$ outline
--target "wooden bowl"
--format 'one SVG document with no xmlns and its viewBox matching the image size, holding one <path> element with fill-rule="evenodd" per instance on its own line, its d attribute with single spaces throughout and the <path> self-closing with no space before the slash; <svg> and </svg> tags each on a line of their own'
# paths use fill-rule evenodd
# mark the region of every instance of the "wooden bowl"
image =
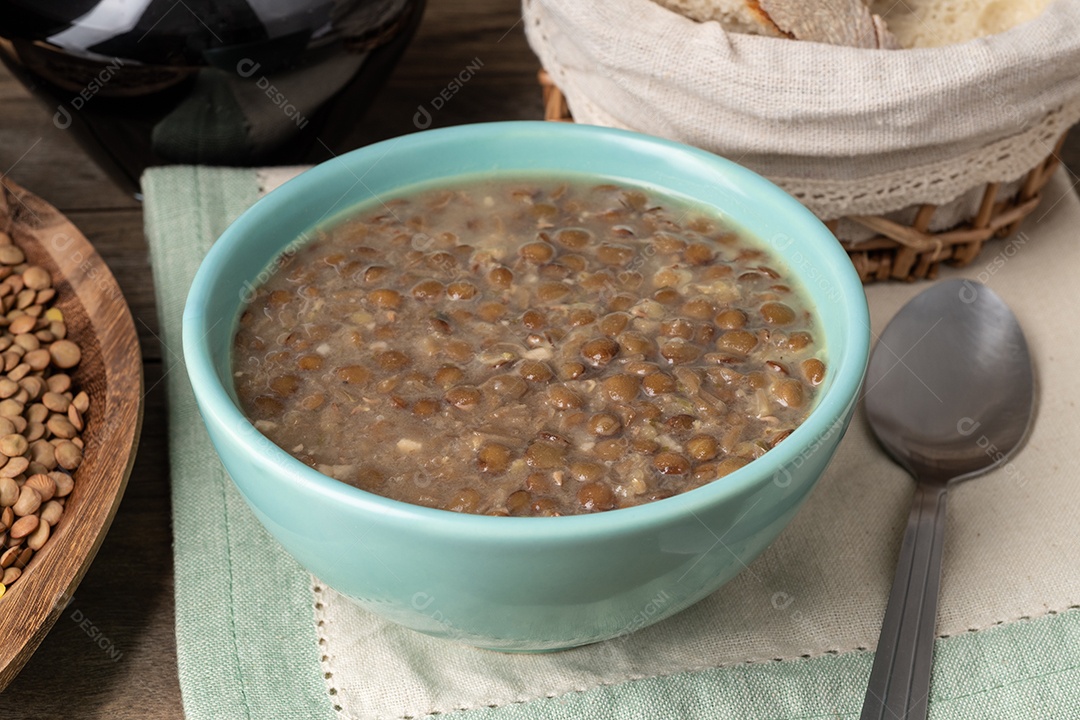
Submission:
<svg viewBox="0 0 1080 720">
<path fill-rule="evenodd" d="M 84 460 L 74 474 L 75 485 L 53 534 L 0 600 L 0 691 L 12 681 L 58 618 L 93 559 L 111 523 L 126 486 L 135 455 L 142 419 L 142 365 L 133 318 L 111 271 L 78 229 L 55 208 L 5 178 L 0 189 L 0 229 L 8 232 L 30 262 L 49 270 L 58 294 L 54 304 L 63 311 L 69 337 L 80 345 L 83 359 L 71 374 L 76 385 L 88 393 L 91 400 L 82 437 L 85 443 Z"/>
</svg>

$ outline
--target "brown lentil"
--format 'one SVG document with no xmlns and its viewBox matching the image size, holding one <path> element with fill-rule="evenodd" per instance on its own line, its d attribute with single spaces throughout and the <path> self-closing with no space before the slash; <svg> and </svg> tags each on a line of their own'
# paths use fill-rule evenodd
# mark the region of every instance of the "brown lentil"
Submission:
<svg viewBox="0 0 1080 720">
<path fill-rule="evenodd" d="M 661 356 L 671 364 L 684 364 L 691 363 L 697 359 L 701 353 L 701 349 L 695 344 L 679 338 L 675 338 L 668 341 L 661 346 L 660 351 Z"/>
<path fill-rule="evenodd" d="M 56 497 L 65 497 L 71 493 L 73 489 L 73 479 L 70 473 L 55 471 L 48 474 L 56 485 Z"/>
<path fill-rule="evenodd" d="M 23 474 L 29 466 L 30 461 L 24 457 L 20 456 L 11 458 L 0 469 L 0 476 L 5 477 L 16 478 Z"/>
<path fill-rule="evenodd" d="M 483 447 L 478 454 L 478 461 L 481 471 L 491 473 L 502 473 L 508 468 L 512 457 L 512 451 L 506 446 L 496 443 L 492 443 Z"/>
<path fill-rule="evenodd" d="M 77 408 L 80 413 L 86 413 L 89 406 L 89 399 L 87 394 L 85 391 L 81 391 L 72 399 L 72 404 Z"/>
<path fill-rule="evenodd" d="M 0 438 L 0 453 L 10 458 L 19 456 L 26 452 L 28 446 L 28 442 L 23 436 L 16 434 L 11 434 Z"/>
<path fill-rule="evenodd" d="M 714 321 L 717 327 L 727 330 L 741 329 L 748 323 L 748 315 L 743 310 L 737 309 L 729 308 L 719 312 Z"/>
<path fill-rule="evenodd" d="M 546 242 L 541 241 L 537 242 L 528 243 L 522 246 L 519 251 L 523 258 L 536 264 L 545 263 L 551 260 L 554 255 L 554 248 Z"/>
<path fill-rule="evenodd" d="M 433 300 L 439 298 L 442 294 L 444 290 L 443 284 L 436 280 L 430 279 L 418 283 L 412 288 L 412 293 L 415 298 L 422 300 Z"/>
<path fill-rule="evenodd" d="M 815 357 L 802 361 L 801 367 L 802 373 L 806 380 L 813 386 L 817 386 L 824 380 L 825 372 L 825 366 L 823 362 Z"/>
<path fill-rule="evenodd" d="M 506 512 L 511 515 L 519 515 L 523 514 L 528 510 L 532 497 L 530 493 L 524 490 L 519 490 L 509 495 L 505 503 Z"/>
<path fill-rule="evenodd" d="M 601 332 L 610 337 L 618 336 L 626 327 L 630 321 L 630 317 L 627 313 L 621 312 L 612 312 L 607 315 L 601 320 L 599 325 Z"/>
<path fill-rule="evenodd" d="M 20 488 L 14 479 L 5 477 L 0 477 L 0 507 L 10 507 L 14 505 L 19 497 L 20 493 Z"/>
<path fill-rule="evenodd" d="M 47 502 L 51 500 L 55 494 L 56 488 L 54 481 L 46 474 L 39 473 L 28 478 L 24 485 L 24 488 L 32 488 L 39 496 L 42 503 Z"/>
<path fill-rule="evenodd" d="M 56 437 L 70 439 L 74 438 L 78 433 L 75 427 L 65 416 L 59 415 L 53 415 L 44 427 L 50 431 Z"/>
<path fill-rule="evenodd" d="M 747 355 L 755 348 L 758 342 L 756 336 L 749 332 L 744 330 L 731 330 L 722 334 L 717 341 L 716 345 L 719 350 L 737 353 L 741 355 Z"/>
<path fill-rule="evenodd" d="M 357 364 L 338 368 L 336 375 L 340 381 L 349 384 L 364 384 L 371 378 L 372 372 L 365 367 Z"/>
<path fill-rule="evenodd" d="M 37 527 L 26 539 L 27 548 L 34 551 L 40 550 L 48 540 L 51 533 L 51 529 L 48 523 L 39 520 Z M 10 570 L 15 568 L 8 568 Z"/>
<path fill-rule="evenodd" d="M 695 298 L 684 303 L 679 312 L 688 317 L 700 320 L 705 320 L 713 317 L 715 310 L 713 303 L 705 298 Z"/>
<path fill-rule="evenodd" d="M 505 267 L 496 267 L 489 272 L 488 279 L 491 284 L 500 287 L 509 287 L 513 280 L 513 273 Z"/>
<path fill-rule="evenodd" d="M 14 539 L 18 539 L 23 538 L 32 533 L 37 528 L 40 523 L 39 517 L 33 514 L 29 514 L 21 517 L 12 524 L 9 531 L 9 536 Z"/>
<path fill-rule="evenodd" d="M 58 523 L 63 513 L 64 507 L 57 500 L 50 500 L 43 506 L 39 515 L 40 520 L 54 526 Z"/>
<path fill-rule="evenodd" d="M 82 458 L 82 450 L 78 445 L 71 441 L 64 440 L 58 443 L 55 447 L 55 455 L 57 463 L 60 467 L 66 470 L 71 471 L 75 469 L 81 464 Z"/>
<path fill-rule="evenodd" d="M 432 378 L 436 386 L 445 389 L 450 387 L 460 382 L 464 378 L 464 374 L 460 368 L 450 365 L 439 367 Z"/>
<path fill-rule="evenodd" d="M 552 406 L 561 410 L 577 409 L 583 407 L 583 400 L 578 394 L 564 385 L 558 385 L 551 388 L 548 393 L 548 397 L 549 401 Z"/>
<path fill-rule="evenodd" d="M 35 489 L 27 485 L 23 485 L 18 499 L 12 507 L 16 516 L 21 517 L 33 514 L 38 510 L 41 504 L 42 498 Z"/>
<path fill-rule="evenodd" d="M 448 391 L 446 395 L 446 400 L 452 405 L 460 409 L 470 409 L 478 405 L 482 398 L 480 391 L 477 388 L 469 386 L 458 386 Z"/>
<path fill-rule="evenodd" d="M 378 289 L 371 292 L 367 297 L 375 307 L 385 309 L 395 309 L 401 305 L 402 297 L 400 293 L 391 289 Z"/>
<path fill-rule="evenodd" d="M 551 379 L 554 374 L 550 368 L 546 363 L 539 361 L 525 361 L 520 366 L 519 371 L 522 376 L 527 380 L 535 382 L 545 382 Z"/>
<path fill-rule="evenodd" d="M 582 346 L 581 352 L 586 361 L 593 366 L 599 366 L 606 365 L 611 362 L 619 351 L 620 347 L 618 343 L 610 338 L 606 337 L 601 337 L 585 342 Z"/>
<path fill-rule="evenodd" d="M 677 387 L 673 378 L 665 373 L 661 372 L 654 372 L 645 376 L 642 381 L 642 386 L 645 393 L 650 396 L 657 396 L 666 393 L 671 393 L 676 391 Z"/>
<path fill-rule="evenodd" d="M 538 440 L 530 444 L 525 454 L 526 460 L 530 467 L 541 469 L 547 469 L 561 467 L 565 453 L 565 449 L 561 444 L 543 440 Z"/>
<path fill-rule="evenodd" d="M 616 498 L 614 493 L 608 485 L 598 482 L 590 482 L 581 486 L 577 494 L 578 501 L 586 511 L 603 511 L 613 509 L 616 505 Z"/>
<path fill-rule="evenodd" d="M 690 469 L 690 464 L 689 460 L 680 454 L 668 451 L 664 451 L 657 454 L 654 460 L 654 465 L 659 472 L 666 475 L 682 475 L 688 473 Z"/>
<path fill-rule="evenodd" d="M 73 367 L 79 363 L 81 359 L 81 351 L 78 345 L 71 341 L 65 339 L 56 341 L 50 345 L 49 350 L 54 365 L 59 368 L 64 369 L 68 369 Z"/>
<path fill-rule="evenodd" d="M 765 322 L 772 325 L 785 325 L 789 324 L 795 320 L 795 313 L 793 309 L 785 304 L 777 302 L 769 302 L 761 305 L 761 313 Z"/>
<path fill-rule="evenodd" d="M 616 434 L 621 428 L 621 424 L 618 418 L 609 413 L 599 413 L 592 416 L 588 423 L 589 431 L 595 435 L 600 436 L 610 436 Z"/>
<path fill-rule="evenodd" d="M 18 346 L 27 352 L 40 350 L 41 342 L 36 333 L 32 334 L 27 334 L 15 336 L 14 345 Z M 48 354 L 47 349 L 44 354 Z"/>
<path fill-rule="evenodd" d="M 451 500 L 446 509 L 456 512 L 467 513 L 475 513 L 481 502 L 481 496 L 475 489 L 467 488 L 458 492 Z"/>
<path fill-rule="evenodd" d="M 712 436 L 704 435 L 698 435 L 689 439 L 685 445 L 687 453 L 696 461 L 706 461 L 714 459 L 719 452 L 719 447 L 717 441 Z"/>
<path fill-rule="evenodd" d="M 41 349 L 33 349 L 26 353 L 23 357 L 24 362 L 34 371 L 41 371 L 48 367 L 50 360 L 54 358 L 51 350 Z M 69 343 L 70 341 L 64 340 L 53 343 L 54 346 L 63 343 Z"/>
<path fill-rule="evenodd" d="M 787 379 L 776 382 L 773 388 L 773 394 L 776 398 L 784 407 L 793 408 L 797 408 L 802 406 L 804 402 L 804 385 L 796 379 Z"/>
<path fill-rule="evenodd" d="M 24 270 L 22 275 L 24 284 L 27 288 L 34 290 L 45 290 L 51 286 L 51 277 L 47 270 L 38 266 L 30 266 Z"/>
<path fill-rule="evenodd" d="M 626 403 L 631 401 L 638 393 L 640 386 L 640 379 L 636 376 L 625 374 L 611 376 L 603 381 L 603 389 L 612 401 Z"/>
<path fill-rule="evenodd" d="M 478 290 L 476 286 L 471 283 L 465 282 L 453 282 L 448 285 L 446 289 L 446 293 L 449 298 L 453 300 L 469 300 L 476 296 Z"/>
</svg>

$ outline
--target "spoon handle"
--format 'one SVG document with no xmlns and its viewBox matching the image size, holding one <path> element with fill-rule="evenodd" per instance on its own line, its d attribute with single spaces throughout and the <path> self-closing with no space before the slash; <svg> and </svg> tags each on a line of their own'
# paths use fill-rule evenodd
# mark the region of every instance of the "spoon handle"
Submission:
<svg viewBox="0 0 1080 720">
<path fill-rule="evenodd" d="M 917 487 L 898 561 L 860 719 L 865 720 L 913 720 L 926 718 L 931 674 L 945 522 L 946 490 L 944 486 L 920 482 Z"/>
</svg>

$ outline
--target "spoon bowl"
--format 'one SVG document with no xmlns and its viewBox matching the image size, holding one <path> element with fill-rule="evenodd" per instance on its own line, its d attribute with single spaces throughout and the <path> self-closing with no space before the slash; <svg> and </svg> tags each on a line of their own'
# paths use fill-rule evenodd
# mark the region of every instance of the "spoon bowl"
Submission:
<svg viewBox="0 0 1080 720">
<path fill-rule="evenodd" d="M 938 284 L 914 298 L 893 318 L 880 338 L 868 366 L 865 403 L 867 417 L 875 436 L 895 461 L 921 480 L 951 482 L 983 474 L 1005 461 L 1023 442 L 1033 414 L 1035 394 L 1033 367 L 1020 324 L 1003 300 L 986 286 L 968 280 L 952 280 Z"/>
<path fill-rule="evenodd" d="M 870 428 L 891 457 L 914 476 L 918 483 L 902 545 L 861 716 L 861 720 L 913 719 L 927 717 L 948 486 L 979 475 L 1005 463 L 1026 438 L 1035 410 L 1035 383 L 1031 358 L 1019 322 L 1001 298 L 982 284 L 961 279 L 938 283 L 909 302 L 887 326 L 872 354 L 866 377 L 865 405 Z"/>
</svg>

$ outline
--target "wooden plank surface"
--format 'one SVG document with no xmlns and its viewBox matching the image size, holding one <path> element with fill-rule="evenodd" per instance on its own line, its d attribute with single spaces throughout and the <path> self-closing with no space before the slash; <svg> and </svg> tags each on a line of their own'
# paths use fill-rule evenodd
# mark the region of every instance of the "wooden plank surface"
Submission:
<svg viewBox="0 0 1080 720">
<path fill-rule="evenodd" d="M 52 125 L 52 111 L 29 96 L 6 72 L 0 70 L 0 171 L 57 206 L 84 232 L 113 270 L 129 302 L 142 345 L 147 393 L 141 445 L 127 492 L 104 544 L 73 600 L 23 672 L 0 697 L 0 719 L 105 718 L 112 720 L 169 720 L 182 717 L 173 632 L 173 593 L 166 423 L 162 374 L 173 366 L 171 359 L 163 364 L 140 206 L 100 172 L 65 132 Z M 426 106 L 467 65 L 479 60 L 482 67 L 442 109 L 432 113 L 432 127 L 491 120 L 542 118 L 542 102 L 534 80 L 538 64 L 524 40 L 517 0 L 475 0 L 469 3 L 431 0 L 419 33 L 373 109 L 357 127 L 357 142 L 368 142 L 415 131 L 413 120 L 419 106 Z M 1066 146 L 1062 156 L 1071 168 L 1080 170 L 1080 141 L 1074 137 Z"/>
<path fill-rule="evenodd" d="M 97 557 L 71 602 L 29 663 L 0 698 L 0 717 L 24 720 L 107 718 L 111 720 L 171 720 L 183 717 L 177 676 L 173 622 L 173 589 L 165 400 L 162 374 L 174 364 L 170 357 L 163 363 L 140 204 L 108 180 L 66 133 L 52 125 L 52 111 L 28 94 L 5 70 L 0 71 L 0 171 L 57 206 L 81 229 L 113 271 L 131 307 L 145 360 L 145 411 L 141 444 L 126 495 Z M 502 119 L 541 119 L 542 107 L 534 76 L 539 65 L 524 41 L 517 0 L 479 0 L 468 4 L 431 0 L 415 41 L 354 136 L 359 144 L 415 131 L 413 120 L 418 105 L 429 103 L 464 66 L 478 58 L 483 64 L 476 74 L 441 112 L 433 112 L 432 127 Z"/>
</svg>

